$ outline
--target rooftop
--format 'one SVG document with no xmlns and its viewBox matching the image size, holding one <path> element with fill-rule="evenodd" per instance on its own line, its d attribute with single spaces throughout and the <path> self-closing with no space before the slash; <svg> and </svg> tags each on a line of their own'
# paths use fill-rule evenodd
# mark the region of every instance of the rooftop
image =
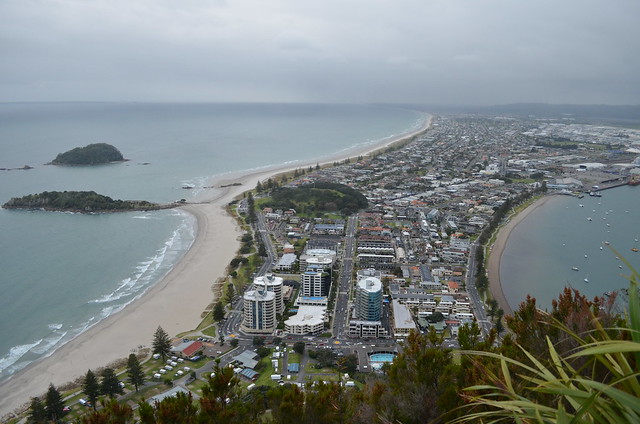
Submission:
<svg viewBox="0 0 640 424">
<path fill-rule="evenodd" d="M 405 306 L 394 300 L 392 303 L 393 308 L 394 328 L 399 329 L 415 329 L 416 325 L 411 316 L 410 310 Z"/>
</svg>

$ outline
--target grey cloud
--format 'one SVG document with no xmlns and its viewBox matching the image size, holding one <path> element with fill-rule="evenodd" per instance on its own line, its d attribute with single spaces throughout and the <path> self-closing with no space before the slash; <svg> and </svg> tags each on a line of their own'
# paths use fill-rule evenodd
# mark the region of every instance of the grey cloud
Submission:
<svg viewBox="0 0 640 424">
<path fill-rule="evenodd" d="M 482 104 L 524 101 L 629 104 L 640 104 L 640 28 L 635 22 L 640 14 L 640 3 L 634 0 L 615 1 L 579 0 L 525 2 L 500 0 L 472 1 L 465 0 L 347 1 L 302 2 L 291 0 L 166 1 L 142 0 L 96 0 L 91 2 L 54 0 L 6 0 L 0 3 L 0 92 L 2 101 L 43 100 L 231 101 L 408 102 Z"/>
</svg>

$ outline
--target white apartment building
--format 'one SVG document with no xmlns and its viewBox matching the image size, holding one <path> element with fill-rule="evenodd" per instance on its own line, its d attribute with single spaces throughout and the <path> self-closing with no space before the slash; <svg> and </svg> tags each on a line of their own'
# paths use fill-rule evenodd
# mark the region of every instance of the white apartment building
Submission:
<svg viewBox="0 0 640 424">
<path fill-rule="evenodd" d="M 273 292 L 275 296 L 276 313 L 281 315 L 284 311 L 285 305 L 283 298 L 283 278 L 275 276 L 272 274 L 267 274 L 263 276 L 256 277 L 253 282 L 253 288 L 256 290 Z"/>
<path fill-rule="evenodd" d="M 250 290 L 245 293 L 243 297 L 244 301 L 243 317 L 243 321 L 240 328 L 245 332 L 250 333 L 264 333 L 271 334 L 275 329 L 277 324 L 276 319 L 276 296 L 274 292 L 262 290 Z"/>
</svg>

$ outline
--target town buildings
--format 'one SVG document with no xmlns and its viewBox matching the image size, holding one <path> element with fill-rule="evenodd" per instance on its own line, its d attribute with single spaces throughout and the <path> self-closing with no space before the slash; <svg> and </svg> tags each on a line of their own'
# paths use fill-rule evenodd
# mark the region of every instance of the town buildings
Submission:
<svg viewBox="0 0 640 424">
<path fill-rule="evenodd" d="M 351 287 L 348 308 L 348 334 L 352 337 L 402 337 L 416 327 L 414 323 L 436 314 L 442 314 L 442 321 L 432 326 L 448 335 L 455 335 L 459 326 L 478 318 L 479 305 L 474 305 L 467 291 L 468 265 L 474 241 L 492 220 L 497 209 L 506 202 L 524 198 L 542 188 L 563 194 L 588 190 L 604 181 L 612 184 L 640 178 L 640 131 L 620 128 L 578 124 L 567 118 L 561 119 L 453 115 L 434 117 L 432 128 L 399 149 L 390 149 L 328 168 L 313 170 L 287 185 L 291 187 L 318 182 L 337 182 L 358 190 L 366 196 L 370 205 L 356 216 L 355 250 L 351 258 L 342 257 L 341 247 L 347 230 L 345 223 L 334 216 L 328 219 L 305 217 L 296 213 L 268 215 L 281 231 L 274 236 L 285 244 L 306 240 L 308 248 L 298 259 L 290 249 L 284 248 L 275 268 L 290 273 L 298 260 L 300 273 L 300 295 L 294 304 L 314 307 L 329 306 L 331 269 L 339 269 L 341 261 L 352 260 L 357 276 Z M 365 273 L 381 282 L 379 295 L 375 283 L 368 289 L 360 284 Z M 344 312 L 328 310 L 324 316 L 325 323 L 334 316 Z"/>
</svg>

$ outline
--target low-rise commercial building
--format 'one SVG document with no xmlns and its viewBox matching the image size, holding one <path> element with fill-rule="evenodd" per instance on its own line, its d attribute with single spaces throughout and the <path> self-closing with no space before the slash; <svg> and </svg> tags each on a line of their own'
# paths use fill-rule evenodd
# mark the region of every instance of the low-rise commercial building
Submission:
<svg viewBox="0 0 640 424">
<path fill-rule="evenodd" d="M 305 335 L 309 334 L 314 335 L 320 335 L 324 330 L 326 307 L 304 305 L 299 307 L 297 313 L 285 321 L 285 332 L 289 334 L 301 335 Z"/>
</svg>

